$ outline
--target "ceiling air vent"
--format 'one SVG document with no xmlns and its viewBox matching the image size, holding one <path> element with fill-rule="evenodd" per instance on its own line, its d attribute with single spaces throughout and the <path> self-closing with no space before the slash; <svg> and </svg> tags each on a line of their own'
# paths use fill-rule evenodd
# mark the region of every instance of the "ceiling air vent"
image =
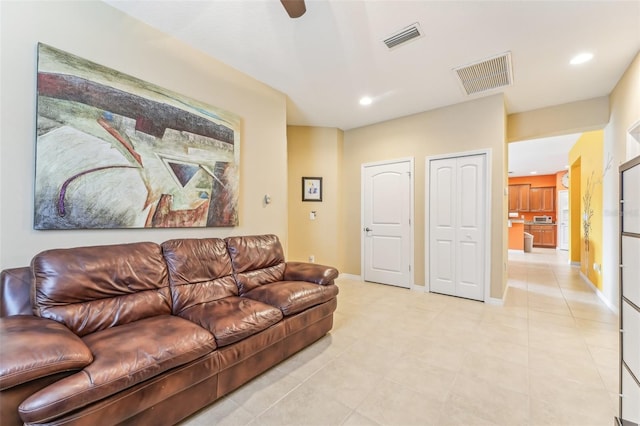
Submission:
<svg viewBox="0 0 640 426">
<path fill-rule="evenodd" d="M 396 47 L 411 40 L 421 37 L 423 33 L 418 23 L 415 23 L 398 31 L 383 40 L 383 41 L 389 49 Z"/>
<path fill-rule="evenodd" d="M 502 54 L 467 65 L 456 68 L 454 70 L 465 93 L 470 95 L 495 89 L 511 86 L 513 82 L 512 68 L 511 63 L 511 53 L 507 52 Z"/>
</svg>

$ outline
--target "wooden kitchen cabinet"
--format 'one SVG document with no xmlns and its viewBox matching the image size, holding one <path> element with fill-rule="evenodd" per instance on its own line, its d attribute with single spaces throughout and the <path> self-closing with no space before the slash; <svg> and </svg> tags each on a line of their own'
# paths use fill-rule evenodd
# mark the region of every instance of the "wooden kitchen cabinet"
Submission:
<svg viewBox="0 0 640 426">
<path fill-rule="evenodd" d="M 530 203 L 529 198 L 530 184 L 518 184 L 516 185 L 509 185 L 508 189 L 509 197 L 509 211 L 513 211 L 526 212 L 530 210 Z"/>
<path fill-rule="evenodd" d="M 530 231 L 524 230 L 533 235 L 533 247 L 541 247 L 556 248 L 556 226 L 552 224 L 548 224 L 546 225 L 529 225 L 528 230 Z"/>
<path fill-rule="evenodd" d="M 534 188 L 529 188 L 529 211 L 534 212 L 549 212 L 551 213 L 555 211 L 555 187 L 538 187 Z"/>
</svg>

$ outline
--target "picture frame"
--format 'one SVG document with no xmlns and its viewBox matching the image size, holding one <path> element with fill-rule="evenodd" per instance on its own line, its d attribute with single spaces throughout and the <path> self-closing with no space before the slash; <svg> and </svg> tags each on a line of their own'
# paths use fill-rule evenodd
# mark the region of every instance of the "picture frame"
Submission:
<svg viewBox="0 0 640 426">
<path fill-rule="evenodd" d="M 302 201 L 322 202 L 322 177 L 302 177 Z"/>
<path fill-rule="evenodd" d="M 238 226 L 239 174 L 240 166 L 241 116 L 172 91 L 39 42 L 37 64 L 36 148 L 33 226 L 35 230 L 228 227 Z"/>
</svg>

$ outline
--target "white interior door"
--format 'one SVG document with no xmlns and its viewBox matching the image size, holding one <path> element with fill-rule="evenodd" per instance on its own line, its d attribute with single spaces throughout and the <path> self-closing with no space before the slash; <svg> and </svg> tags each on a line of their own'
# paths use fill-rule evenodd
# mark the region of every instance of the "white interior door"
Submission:
<svg viewBox="0 0 640 426">
<path fill-rule="evenodd" d="M 363 280 L 409 288 L 412 283 L 411 265 L 413 260 L 411 221 L 412 215 L 412 178 L 413 160 L 405 160 L 397 162 L 368 164 L 362 166 L 362 226 Z"/>
<path fill-rule="evenodd" d="M 558 192 L 558 203 L 557 234 L 558 248 L 562 250 L 568 250 L 569 244 L 569 207 L 568 190 L 563 190 Z"/>
<path fill-rule="evenodd" d="M 464 156 L 429 160 L 428 168 L 429 178 L 428 215 L 429 243 L 429 283 L 431 291 L 460 297 L 483 301 L 485 293 L 485 279 L 486 199 L 487 193 L 486 154 Z"/>
</svg>

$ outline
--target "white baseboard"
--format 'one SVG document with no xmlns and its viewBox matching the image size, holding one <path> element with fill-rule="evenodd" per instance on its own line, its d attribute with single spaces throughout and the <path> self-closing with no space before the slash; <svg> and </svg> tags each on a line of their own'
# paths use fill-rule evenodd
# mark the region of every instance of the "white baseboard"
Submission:
<svg viewBox="0 0 640 426">
<path fill-rule="evenodd" d="M 421 285 L 414 285 L 416 284 L 412 285 L 410 289 L 413 291 L 424 292 L 429 292 L 429 290 L 427 286 Z"/>
<path fill-rule="evenodd" d="M 617 306 L 610 301 L 601 291 L 601 290 L 596 287 L 581 270 L 579 273 L 584 282 L 588 284 L 596 294 L 602 301 L 614 314 L 618 315 L 619 313 Z"/>
<path fill-rule="evenodd" d="M 499 306 L 503 306 L 504 304 L 504 300 L 502 299 L 490 297 L 484 302 L 487 303 L 489 305 Z"/>
<path fill-rule="evenodd" d="M 485 303 L 496 306 L 504 306 L 504 300 L 505 300 L 507 296 L 507 292 L 508 292 L 510 287 L 507 282 L 505 286 L 503 293 L 502 298 L 498 298 L 490 297 L 490 295 L 486 301 L 485 299 Z"/>
</svg>

